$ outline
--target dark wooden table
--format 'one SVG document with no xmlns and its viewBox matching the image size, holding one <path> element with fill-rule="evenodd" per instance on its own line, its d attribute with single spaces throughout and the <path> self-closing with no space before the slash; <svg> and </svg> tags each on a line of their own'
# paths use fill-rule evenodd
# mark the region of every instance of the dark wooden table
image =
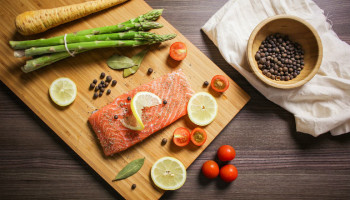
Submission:
<svg viewBox="0 0 350 200">
<path fill-rule="evenodd" d="M 146 0 L 154 8 L 165 8 L 164 17 L 180 31 L 234 80 L 251 96 L 251 100 L 234 119 L 188 169 L 188 178 L 186 184 L 178 191 L 166 192 L 162 199 L 350 199 L 350 134 L 334 137 L 328 133 L 316 138 L 296 131 L 293 115 L 268 100 L 254 89 L 241 75 L 225 62 L 218 50 L 200 29 L 204 24 L 227 0 L 195 0 Z M 0 81 L 0 199 L 121 199 L 120 195 L 116 192 L 74 152 L 16 96 Z M 217 148 L 224 144 L 230 144 L 236 149 L 237 155 L 233 163 L 238 168 L 239 178 L 231 184 L 225 184 L 218 180 L 209 181 L 201 176 L 200 169 L 204 161 L 215 158 Z M 342 40 L 350 44 L 350 0 L 315 0 L 333 23 L 333 28 Z"/>
</svg>

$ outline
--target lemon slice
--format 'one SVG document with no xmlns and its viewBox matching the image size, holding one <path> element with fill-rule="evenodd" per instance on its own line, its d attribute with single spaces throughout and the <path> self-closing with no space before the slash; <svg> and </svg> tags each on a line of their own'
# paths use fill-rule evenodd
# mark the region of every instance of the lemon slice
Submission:
<svg viewBox="0 0 350 200">
<path fill-rule="evenodd" d="M 151 171 L 151 177 L 155 185 L 160 188 L 164 190 L 174 190 L 178 189 L 183 186 L 186 180 L 186 170 L 182 162 L 172 157 L 164 157 L 162 158 L 161 158 L 153 164 Z"/>
<path fill-rule="evenodd" d="M 192 96 L 188 104 L 187 109 L 190 120 L 195 124 L 201 126 L 205 126 L 211 123 L 215 118 L 217 114 L 218 108 L 217 103 L 214 97 L 210 94 L 206 92 L 199 92 Z"/>
<path fill-rule="evenodd" d="M 126 119 L 121 120 L 121 123 L 127 128 L 134 130 L 140 131 L 144 129 L 145 127 L 142 121 L 142 109 L 146 107 L 150 107 L 158 105 L 162 103 L 161 99 L 156 95 L 152 93 L 148 92 L 138 92 L 133 98 L 130 105 L 135 121 L 134 119 L 124 120 Z"/>
<path fill-rule="evenodd" d="M 64 78 L 59 78 L 52 82 L 52 83 L 49 89 L 49 93 L 51 98 L 57 105 L 62 106 L 66 106 L 70 104 L 75 100 L 77 93 L 77 88 L 75 84 L 71 79 L 62 77 Z"/>
</svg>

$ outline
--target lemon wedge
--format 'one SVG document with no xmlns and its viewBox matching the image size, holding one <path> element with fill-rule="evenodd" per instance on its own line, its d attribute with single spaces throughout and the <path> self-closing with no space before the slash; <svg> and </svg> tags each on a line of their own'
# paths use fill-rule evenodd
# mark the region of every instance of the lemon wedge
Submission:
<svg viewBox="0 0 350 200">
<path fill-rule="evenodd" d="M 63 78 L 59 78 L 52 82 L 51 86 L 50 84 L 49 92 L 50 96 L 54 103 L 55 103 L 60 106 L 65 106 L 69 105 L 75 100 L 77 93 L 77 88 L 75 84 L 72 80 L 68 78 L 62 77 Z"/>
<path fill-rule="evenodd" d="M 186 180 L 186 169 L 181 161 L 177 160 L 176 158 L 170 157 L 163 157 L 156 161 L 153 165 L 151 171 L 151 177 L 155 185 L 160 188 L 164 190 L 174 190 L 178 189 L 183 186 Z"/>
<path fill-rule="evenodd" d="M 130 106 L 135 119 L 131 119 L 127 120 L 125 119 L 121 120 L 121 123 L 128 129 L 140 131 L 144 129 L 145 127 L 142 121 L 142 110 L 146 107 L 150 107 L 158 105 L 162 103 L 161 99 L 156 95 L 152 93 L 148 92 L 139 92 L 132 98 Z M 135 121 L 132 124 L 131 121 Z"/>
<path fill-rule="evenodd" d="M 191 121 L 195 124 L 201 126 L 205 126 L 211 123 L 215 118 L 217 114 L 218 108 L 217 102 L 216 101 L 214 97 L 210 94 L 206 92 L 201 92 L 194 94 L 189 101 L 187 108 L 188 114 Z"/>
</svg>

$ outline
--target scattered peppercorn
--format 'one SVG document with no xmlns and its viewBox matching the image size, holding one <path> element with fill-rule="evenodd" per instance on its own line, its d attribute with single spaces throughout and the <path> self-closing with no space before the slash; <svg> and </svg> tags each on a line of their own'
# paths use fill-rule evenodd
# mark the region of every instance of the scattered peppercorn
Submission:
<svg viewBox="0 0 350 200">
<path fill-rule="evenodd" d="M 163 100 L 163 104 L 167 104 L 167 101 L 165 100 Z"/>
<path fill-rule="evenodd" d="M 103 84 L 102 87 L 105 88 L 106 88 L 106 84 Z"/>
<path fill-rule="evenodd" d="M 118 119 L 118 115 L 114 115 L 114 119 Z"/>
<path fill-rule="evenodd" d="M 151 74 L 153 71 L 152 67 L 151 69 L 150 67 L 147 72 L 149 73 L 147 74 Z"/>
<path fill-rule="evenodd" d="M 208 80 L 207 82 L 206 80 L 203 84 L 204 87 L 207 87 L 209 84 Z"/>
<path fill-rule="evenodd" d="M 107 82 L 103 85 L 106 87 L 108 87 L 109 83 Z"/>
<path fill-rule="evenodd" d="M 101 83 L 102 85 L 106 83 L 102 80 Z"/>
<path fill-rule="evenodd" d="M 101 88 L 100 91 L 103 92 L 105 91 L 105 88 Z"/>
<path fill-rule="evenodd" d="M 98 85 L 99 90 L 101 87 L 102 89 L 102 84 L 101 83 L 99 84 Z"/>
<path fill-rule="evenodd" d="M 101 80 L 102 79 L 105 77 L 105 73 L 103 71 L 100 76 Z"/>
<path fill-rule="evenodd" d="M 104 94 L 103 93 L 101 90 L 99 93 L 99 97 L 100 97 Z"/>
<path fill-rule="evenodd" d="M 95 80 L 94 78 L 93 83 L 96 84 L 97 82 L 96 78 Z"/>
<path fill-rule="evenodd" d="M 112 82 L 112 86 L 115 86 L 117 84 L 117 80 L 113 80 Z"/>
<path fill-rule="evenodd" d="M 301 45 L 297 43 L 290 40 L 287 35 L 277 33 L 268 36 L 261 44 L 258 50 L 255 55 L 255 59 L 257 62 L 259 68 L 265 76 L 274 80 L 289 81 L 296 77 L 304 67 L 304 52 L 302 49 Z"/>
<path fill-rule="evenodd" d="M 99 87 L 97 85 L 95 88 L 95 92 L 99 90 Z"/>
<path fill-rule="evenodd" d="M 110 82 L 112 79 L 112 77 L 111 76 L 107 76 L 106 78 L 106 82 Z"/>
<path fill-rule="evenodd" d="M 132 184 L 131 188 L 133 191 L 136 187 L 136 184 Z"/>
<path fill-rule="evenodd" d="M 94 83 L 91 83 L 89 88 L 90 90 L 94 89 L 95 85 Z"/>
<path fill-rule="evenodd" d="M 111 92 L 111 90 L 109 88 L 106 93 L 108 96 Z"/>
<path fill-rule="evenodd" d="M 163 138 L 161 144 L 164 145 L 167 143 L 167 139 L 165 138 Z"/>
<path fill-rule="evenodd" d="M 93 96 L 94 100 L 95 99 L 98 97 L 98 93 L 96 91 Z"/>
<path fill-rule="evenodd" d="M 131 99 L 130 95 L 129 97 L 128 95 L 127 100 L 130 101 Z"/>
</svg>

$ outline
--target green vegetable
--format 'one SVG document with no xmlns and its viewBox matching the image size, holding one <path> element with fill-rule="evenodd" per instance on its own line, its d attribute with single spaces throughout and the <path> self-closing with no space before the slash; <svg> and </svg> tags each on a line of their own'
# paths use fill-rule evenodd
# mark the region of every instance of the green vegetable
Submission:
<svg viewBox="0 0 350 200">
<path fill-rule="evenodd" d="M 144 163 L 145 158 L 140 158 L 142 159 L 137 159 L 132 161 L 128 164 L 118 173 L 116 177 L 113 181 L 116 181 L 128 178 L 129 177 L 136 173 L 140 170 Z"/>
<path fill-rule="evenodd" d="M 113 69 L 123 69 L 131 67 L 135 65 L 135 64 L 131 58 L 125 56 L 119 55 L 116 54 L 116 55 L 111 56 L 107 61 L 108 66 Z"/>
<path fill-rule="evenodd" d="M 149 50 L 150 49 L 146 49 L 142 51 L 135 55 L 131 58 L 133 61 L 135 65 L 134 66 L 130 68 L 124 69 L 123 73 L 123 77 L 125 78 L 133 74 L 138 70 L 140 66 L 142 61 Z"/>
<path fill-rule="evenodd" d="M 26 64 L 22 67 L 22 71 L 26 73 L 36 70 L 40 68 L 51 64 L 58 61 L 72 56 L 67 52 L 65 51 L 63 52 L 50 54 L 35 58 L 31 60 L 27 60 Z M 137 46 L 134 44 L 143 45 L 148 45 L 173 39 L 177 35 L 175 34 L 171 34 L 167 35 L 158 35 L 161 40 L 157 41 L 149 41 L 133 40 L 129 40 L 133 42 L 129 42 L 130 46 Z M 83 48 L 79 49 L 79 47 L 77 51 L 73 51 L 75 55 L 84 52 L 88 50 Z M 124 41 L 126 40 L 121 40 Z"/>
<path fill-rule="evenodd" d="M 154 33 L 146 32 L 141 32 L 130 31 L 128 32 L 112 33 L 108 34 L 92 35 L 71 35 L 66 37 L 66 40 L 67 44 L 85 42 L 94 41 L 98 41 L 121 40 L 153 40 L 157 41 L 162 39 L 160 36 Z M 53 37 L 55 38 L 41 39 L 34 40 L 18 41 L 10 41 L 10 44 L 12 48 L 17 49 L 24 49 L 34 47 L 42 47 L 49 46 L 62 45 L 64 44 L 64 40 L 63 38 Z"/>
</svg>

